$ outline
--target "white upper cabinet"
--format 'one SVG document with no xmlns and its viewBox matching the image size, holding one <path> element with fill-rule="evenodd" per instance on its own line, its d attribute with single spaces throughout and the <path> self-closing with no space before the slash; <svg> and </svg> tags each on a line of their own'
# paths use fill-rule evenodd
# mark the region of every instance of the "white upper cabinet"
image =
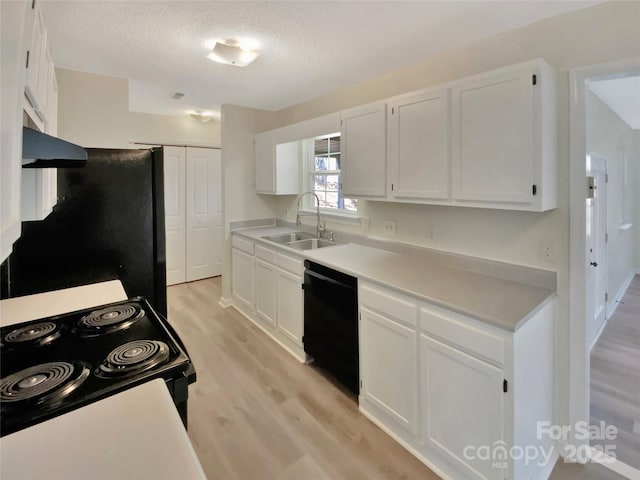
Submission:
<svg viewBox="0 0 640 480">
<path fill-rule="evenodd" d="M 30 39 L 25 39 L 24 29 L 28 8 L 26 2 L 0 2 L 0 43 L 2 58 L 0 89 L 0 123 L 3 127 L 0 131 L 0 199 L 0 263 L 11 253 L 13 244 L 21 235 L 20 195 L 22 152 L 22 120 L 23 94 L 25 82 L 25 52 Z"/>
<path fill-rule="evenodd" d="M 422 93 L 398 98 L 389 102 L 390 111 L 389 122 L 390 166 L 391 196 L 397 199 L 432 199 L 445 200 L 449 199 L 450 168 L 450 89 L 432 89 Z"/>
<path fill-rule="evenodd" d="M 256 177 L 255 181 L 256 193 L 282 195 L 293 195 L 299 193 L 300 142 L 296 141 L 276 144 L 275 131 L 268 131 L 255 135 L 255 157 Z"/>
<path fill-rule="evenodd" d="M 387 181 L 387 151 L 386 104 L 378 103 L 343 111 L 341 115 L 341 153 L 341 176 L 343 195 L 361 197 L 385 197 Z"/>
<path fill-rule="evenodd" d="M 461 80 L 452 86 L 452 154 L 453 198 L 456 204 L 465 204 L 495 208 L 541 211 L 556 207 L 556 156 L 555 75 L 550 66 L 541 60 L 537 60 L 501 69 Z"/>
<path fill-rule="evenodd" d="M 29 14 L 33 16 L 32 21 L 31 42 L 28 50 L 26 63 L 27 73 L 25 89 L 25 93 L 30 103 L 38 115 L 44 116 L 46 108 L 48 89 L 48 78 L 49 74 L 48 63 L 50 57 L 47 44 L 47 33 L 40 9 L 36 7 Z"/>
</svg>

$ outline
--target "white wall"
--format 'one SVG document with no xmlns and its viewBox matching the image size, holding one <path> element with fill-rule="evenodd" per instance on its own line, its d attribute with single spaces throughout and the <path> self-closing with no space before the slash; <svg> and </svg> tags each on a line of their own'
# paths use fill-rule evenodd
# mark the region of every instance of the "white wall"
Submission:
<svg viewBox="0 0 640 480">
<path fill-rule="evenodd" d="M 513 31 L 493 36 L 462 49 L 389 73 L 275 113 L 257 132 L 298 122 L 358 105 L 485 71 L 540 57 L 548 61 L 558 71 L 558 209 L 544 213 L 520 213 L 495 210 L 366 202 L 364 208 L 371 221 L 369 233 L 380 236 L 384 219 L 397 221 L 397 240 L 482 257 L 555 270 L 558 275 L 558 375 L 556 379 L 559 392 L 558 414 L 561 422 L 568 421 L 568 393 L 569 363 L 568 356 L 569 330 L 569 94 L 568 70 L 575 68 L 640 55 L 640 31 L 637 27 L 637 20 L 640 16 L 640 2 L 607 2 L 596 6 L 541 21 Z M 553 263 L 541 260 L 539 243 L 543 241 L 552 243 L 556 249 L 557 261 Z M 287 218 L 293 219 L 293 198 L 278 199 L 275 212 L 279 218 L 289 211 Z M 429 224 L 434 226 L 433 239 L 428 236 Z M 335 230 L 341 230 L 341 225 L 327 225 Z"/>
<path fill-rule="evenodd" d="M 59 93 L 58 135 L 62 138 L 86 147 L 107 148 L 140 148 L 131 142 L 155 144 L 174 144 L 211 147 L 220 147 L 220 122 L 214 121 L 204 124 L 191 119 L 188 115 L 178 116 L 154 115 L 129 111 L 128 81 L 125 79 L 63 69 L 56 69 Z"/>
<path fill-rule="evenodd" d="M 586 98 L 587 118 L 587 153 L 607 159 L 607 171 L 609 178 L 607 185 L 607 230 L 609 237 L 607 248 L 607 290 L 609 294 L 608 309 L 612 306 L 629 276 L 636 271 L 635 258 L 639 249 L 636 239 L 637 224 L 635 211 L 640 200 L 638 177 L 636 172 L 640 160 L 637 156 L 636 133 L 615 113 L 589 90 Z M 627 176 L 624 175 L 622 161 L 623 154 L 627 156 Z M 632 229 L 620 230 L 621 223 L 632 223 Z M 623 182 L 625 182 L 628 194 L 626 199 L 623 198 Z M 624 207 L 628 212 L 628 218 L 622 220 L 621 215 Z"/>
</svg>

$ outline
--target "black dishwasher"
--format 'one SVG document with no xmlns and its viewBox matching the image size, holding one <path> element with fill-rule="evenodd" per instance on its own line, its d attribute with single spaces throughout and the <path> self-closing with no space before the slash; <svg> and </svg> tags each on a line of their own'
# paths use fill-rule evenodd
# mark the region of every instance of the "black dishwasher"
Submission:
<svg viewBox="0 0 640 480">
<path fill-rule="evenodd" d="M 304 335 L 303 340 L 305 352 L 313 358 L 316 364 L 331 374 L 352 392 L 357 395 L 359 391 L 358 328 L 357 295 L 357 279 L 306 259 L 304 279 Z"/>
</svg>

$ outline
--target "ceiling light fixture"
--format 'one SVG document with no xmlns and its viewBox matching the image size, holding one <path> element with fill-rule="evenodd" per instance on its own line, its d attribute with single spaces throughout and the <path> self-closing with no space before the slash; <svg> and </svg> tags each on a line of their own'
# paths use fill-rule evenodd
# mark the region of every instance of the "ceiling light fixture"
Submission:
<svg viewBox="0 0 640 480">
<path fill-rule="evenodd" d="M 213 116 L 211 114 L 198 110 L 193 113 L 190 113 L 190 117 L 200 122 L 201 123 L 207 123 L 213 120 Z"/>
<path fill-rule="evenodd" d="M 211 51 L 206 57 L 218 63 L 243 67 L 248 65 L 254 61 L 261 53 L 238 44 L 235 40 L 230 39 L 223 42 L 217 41 Z"/>
</svg>

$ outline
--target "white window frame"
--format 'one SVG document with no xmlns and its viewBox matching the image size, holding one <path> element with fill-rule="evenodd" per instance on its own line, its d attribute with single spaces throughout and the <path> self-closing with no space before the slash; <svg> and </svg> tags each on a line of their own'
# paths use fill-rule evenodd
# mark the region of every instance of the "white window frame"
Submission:
<svg viewBox="0 0 640 480">
<path fill-rule="evenodd" d="M 340 131 L 328 134 L 315 136 L 306 140 L 307 146 L 306 150 L 307 152 L 305 166 L 303 169 L 303 175 L 304 191 L 310 191 L 315 192 L 315 177 L 325 175 L 341 175 L 341 170 L 329 170 L 315 171 L 315 140 L 340 136 Z M 327 215 L 349 219 L 359 219 L 358 210 L 354 211 L 345 209 L 344 207 L 333 208 L 320 206 L 320 210 L 323 215 Z M 305 210 L 316 211 L 316 202 L 314 197 L 309 195 L 305 199 L 304 204 Z M 344 200 L 342 193 L 338 190 L 338 196 Z M 329 152 L 332 153 L 341 153 L 339 152 Z"/>
</svg>

